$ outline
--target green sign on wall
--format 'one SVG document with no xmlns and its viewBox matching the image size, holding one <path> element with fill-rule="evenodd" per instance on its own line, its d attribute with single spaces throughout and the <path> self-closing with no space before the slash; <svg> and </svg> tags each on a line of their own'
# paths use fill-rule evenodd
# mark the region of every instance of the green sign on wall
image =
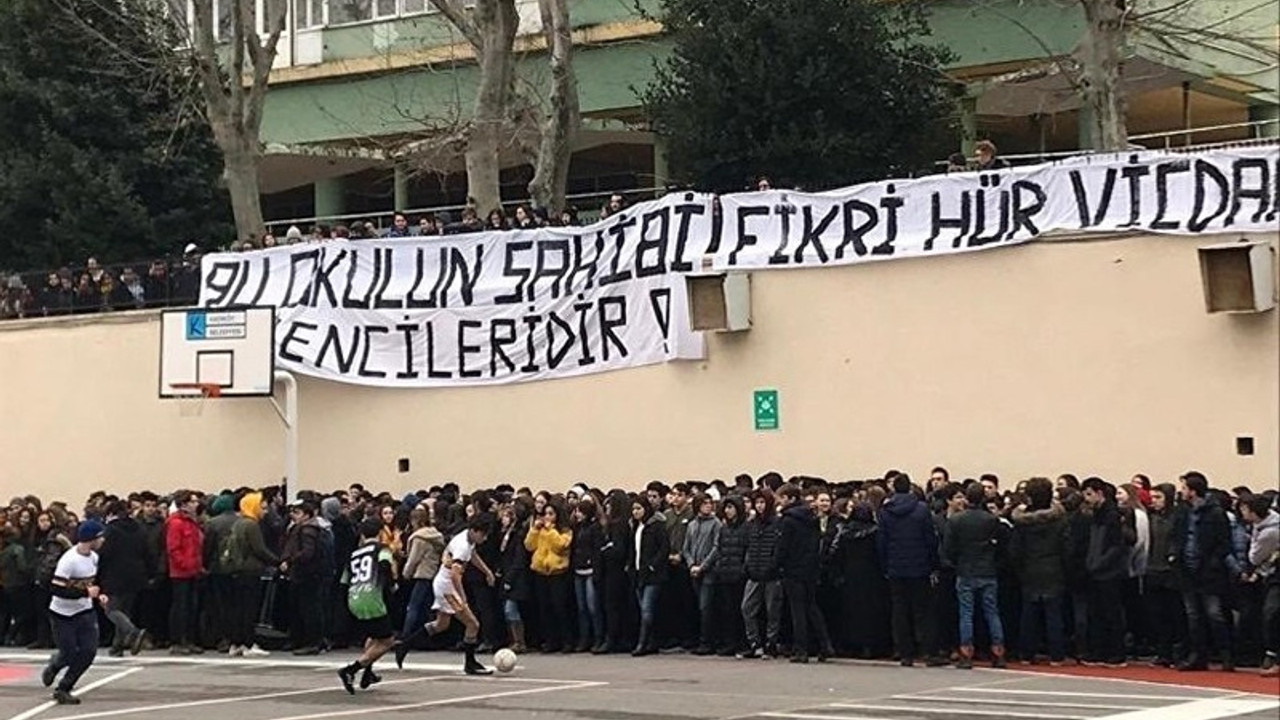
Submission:
<svg viewBox="0 0 1280 720">
<path fill-rule="evenodd" d="M 779 404 L 778 391 L 775 389 L 755 390 L 753 403 L 754 415 L 754 423 L 756 431 L 767 430 L 777 430 L 779 426 Z"/>
</svg>

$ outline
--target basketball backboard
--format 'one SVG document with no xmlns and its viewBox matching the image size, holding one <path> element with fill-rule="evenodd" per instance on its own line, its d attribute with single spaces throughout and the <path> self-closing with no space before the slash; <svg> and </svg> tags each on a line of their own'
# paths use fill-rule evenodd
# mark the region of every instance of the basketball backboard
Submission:
<svg viewBox="0 0 1280 720">
<path fill-rule="evenodd" d="M 166 311 L 162 314 L 159 383 L 159 398 L 183 398 L 201 392 L 191 384 L 218 385 L 221 397 L 252 397 L 271 396 L 273 389 L 275 362 L 275 307 L 247 307 L 231 309 L 206 309 L 196 308 Z"/>
</svg>

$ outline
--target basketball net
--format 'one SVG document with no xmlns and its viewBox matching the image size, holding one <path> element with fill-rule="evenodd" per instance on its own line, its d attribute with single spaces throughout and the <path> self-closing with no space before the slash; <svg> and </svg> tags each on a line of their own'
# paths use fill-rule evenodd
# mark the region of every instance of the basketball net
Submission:
<svg viewBox="0 0 1280 720">
<path fill-rule="evenodd" d="M 187 384 L 173 384 L 171 388 L 178 392 L 175 396 L 178 401 L 179 413 L 180 417 L 197 417 L 202 416 L 206 403 L 209 399 L 220 396 L 220 386 L 195 383 Z"/>
</svg>

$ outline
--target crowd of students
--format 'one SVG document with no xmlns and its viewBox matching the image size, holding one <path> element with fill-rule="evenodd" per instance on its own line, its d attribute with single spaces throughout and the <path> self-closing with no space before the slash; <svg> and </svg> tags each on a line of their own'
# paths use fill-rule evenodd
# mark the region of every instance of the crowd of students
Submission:
<svg viewBox="0 0 1280 720">
<path fill-rule="evenodd" d="M 922 488 L 899 471 L 868 481 L 830 483 L 814 477 L 740 476 L 733 482 L 652 483 L 641 493 L 576 486 L 564 494 L 503 486 L 464 494 L 453 483 L 397 498 L 354 486 L 331 493 L 301 492 L 290 505 L 279 488 L 114 496 L 99 492 L 88 499 L 81 516 L 104 525 L 96 582 L 110 599 L 100 608 L 103 646 L 115 654 L 163 648 L 174 654 L 217 652 L 250 657 L 281 650 L 304 656 L 358 644 L 342 572 L 373 518 L 390 564 L 387 605 L 397 635 L 399 660 L 412 648 L 460 646 L 458 634 L 418 632 L 433 615 L 434 583 L 448 541 L 472 528 L 478 562 L 466 565 L 462 586 L 480 627 L 479 650 L 646 654 L 675 649 L 747 659 L 789 657 L 793 663 L 842 657 L 894 659 L 905 666 L 1080 662 L 1115 667 L 1139 660 L 1186 670 L 1253 666 L 1274 677 L 1280 648 L 1280 525 L 1275 491 L 1212 490 L 1202 474 L 1189 471 L 1174 484 L 1153 484 L 1142 474 L 1119 487 L 1097 478 L 1033 478 L 1004 490 L 993 474 L 957 483 L 937 467 Z M 50 648 L 50 583 L 58 558 L 73 544 L 81 518 L 64 504 L 27 496 L 0 510 L 0 637 L 6 644 Z"/>
</svg>

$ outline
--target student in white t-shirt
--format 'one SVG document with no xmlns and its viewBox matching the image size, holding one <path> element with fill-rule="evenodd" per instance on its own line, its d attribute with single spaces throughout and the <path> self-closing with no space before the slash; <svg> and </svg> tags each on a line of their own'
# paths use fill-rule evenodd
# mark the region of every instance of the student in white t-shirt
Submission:
<svg viewBox="0 0 1280 720">
<path fill-rule="evenodd" d="M 49 607 L 55 641 L 58 649 L 41 674 L 44 687 L 52 686 L 62 671 L 66 671 L 53 694 L 53 698 L 59 705 L 78 705 L 82 701 L 71 693 L 76 683 L 93 663 L 96 656 L 99 634 L 94 604 L 95 600 L 105 606 L 109 600 L 97 585 L 98 551 L 102 546 L 105 527 L 95 520 L 85 520 L 76 531 L 76 545 L 64 552 L 56 566 L 50 589 L 52 596 Z"/>
<path fill-rule="evenodd" d="M 482 572 L 491 587 L 497 580 L 491 570 L 474 550 L 476 545 L 483 543 L 487 537 L 491 522 L 489 517 L 480 514 L 471 520 L 466 530 L 455 535 L 444 551 L 439 569 L 433 581 L 435 619 L 414 635 L 404 639 L 395 648 L 396 665 L 401 667 L 413 643 L 423 632 L 432 635 L 446 632 L 455 616 L 463 625 L 465 655 L 464 672 L 469 675 L 487 675 L 493 672 L 484 667 L 475 657 L 480 627 L 479 620 L 466 601 L 463 585 L 463 574 L 467 564 L 473 565 Z"/>
</svg>

